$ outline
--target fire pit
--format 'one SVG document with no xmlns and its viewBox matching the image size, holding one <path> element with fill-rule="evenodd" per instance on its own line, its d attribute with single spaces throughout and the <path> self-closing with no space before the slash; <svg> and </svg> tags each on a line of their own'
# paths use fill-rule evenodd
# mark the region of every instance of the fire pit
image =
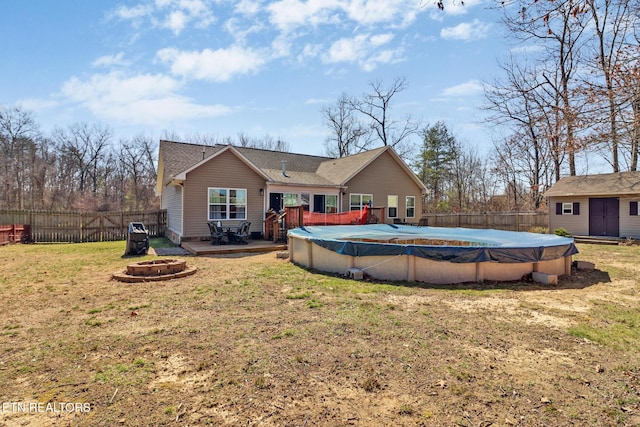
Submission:
<svg viewBox="0 0 640 427">
<path fill-rule="evenodd" d="M 194 274 L 197 270 L 195 267 L 187 267 L 185 260 L 179 259 L 160 259 L 158 260 L 144 261 L 128 264 L 125 272 L 118 272 L 113 274 L 113 279 L 124 282 L 130 282 L 161 281 L 184 277 Z"/>
</svg>

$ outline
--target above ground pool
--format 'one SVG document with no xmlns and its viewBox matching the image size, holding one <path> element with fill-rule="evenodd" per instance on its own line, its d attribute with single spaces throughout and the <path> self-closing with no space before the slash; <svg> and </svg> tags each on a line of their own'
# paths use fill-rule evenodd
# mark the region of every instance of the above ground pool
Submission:
<svg viewBox="0 0 640 427">
<path fill-rule="evenodd" d="M 491 281 L 505 281 L 518 280 L 527 275 L 536 272 L 552 275 L 570 274 L 572 257 L 577 251 L 573 239 L 549 234 L 458 228 L 424 227 L 384 224 L 369 225 L 309 226 L 288 230 L 290 260 L 298 264 L 326 272 L 343 273 L 351 271 L 361 271 L 374 278 L 385 280 L 398 280 L 417 281 L 438 284 Z"/>
</svg>

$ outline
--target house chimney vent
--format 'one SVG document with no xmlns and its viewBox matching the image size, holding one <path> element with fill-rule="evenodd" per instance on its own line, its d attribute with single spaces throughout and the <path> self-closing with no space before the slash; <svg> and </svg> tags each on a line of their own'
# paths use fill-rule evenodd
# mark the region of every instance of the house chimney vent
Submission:
<svg viewBox="0 0 640 427">
<path fill-rule="evenodd" d="M 282 173 L 283 177 L 289 178 L 289 177 L 286 172 L 286 165 L 287 161 L 286 160 L 282 160 L 281 162 L 282 166 Z"/>
</svg>

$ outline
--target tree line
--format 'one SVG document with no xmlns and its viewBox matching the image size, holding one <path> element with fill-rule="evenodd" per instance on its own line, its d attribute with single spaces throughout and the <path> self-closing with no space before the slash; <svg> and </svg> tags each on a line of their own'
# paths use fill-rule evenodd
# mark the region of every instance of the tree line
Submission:
<svg viewBox="0 0 640 427">
<path fill-rule="evenodd" d="M 15 106 L 0 108 L 0 209 L 26 209 L 98 211 L 151 209 L 158 207 L 154 189 L 156 176 L 155 164 L 157 141 L 142 135 L 116 142 L 112 132 L 108 127 L 97 124 L 77 123 L 64 128 L 57 128 L 48 134 L 42 132 L 32 112 Z"/>
<path fill-rule="evenodd" d="M 19 106 L 0 107 L 0 209 L 27 209 L 97 211 L 133 211 L 159 208 L 159 201 L 155 194 L 158 139 L 142 134 L 130 138 L 116 139 L 110 127 L 95 123 L 91 124 L 82 122 L 72 124 L 65 128 L 56 128 L 49 133 L 42 132 L 33 112 L 26 110 Z M 188 137 L 189 142 L 206 145 L 213 145 L 217 143 L 282 151 L 290 151 L 290 145 L 285 141 L 269 136 L 253 137 L 241 132 L 234 138 L 228 137 L 221 140 L 207 134 L 198 134 Z M 183 141 L 179 134 L 165 130 L 160 138 L 168 140 Z"/>
</svg>

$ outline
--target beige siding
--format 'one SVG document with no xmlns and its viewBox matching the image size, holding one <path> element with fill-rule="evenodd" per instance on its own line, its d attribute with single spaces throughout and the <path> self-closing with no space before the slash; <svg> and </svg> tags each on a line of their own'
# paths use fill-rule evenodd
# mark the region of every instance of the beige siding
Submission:
<svg viewBox="0 0 640 427">
<path fill-rule="evenodd" d="M 630 211 L 630 202 L 633 201 L 640 202 L 640 197 L 626 198 L 620 196 L 619 203 L 619 218 L 620 216 L 619 235 L 622 237 L 629 237 L 635 239 L 640 239 L 640 216 L 633 216 L 629 215 Z"/>
<path fill-rule="evenodd" d="M 351 193 L 372 194 L 374 207 L 387 207 L 387 195 L 398 195 L 398 218 L 405 219 L 409 222 L 418 222 L 422 213 L 422 198 L 421 189 L 416 183 L 396 161 L 391 154 L 385 152 L 347 183 L 346 193 L 342 198 L 342 210 L 349 211 L 349 197 Z M 406 196 L 415 196 L 415 218 L 406 218 Z M 385 220 L 389 223 L 394 221 L 389 218 L 385 209 Z"/>
<path fill-rule="evenodd" d="M 563 228 L 573 235 L 584 236 L 589 235 L 589 199 L 586 197 L 549 197 L 549 228 L 550 232 L 558 228 Z M 576 203 L 576 202 L 580 203 L 580 215 L 556 215 L 556 203 Z"/>
<path fill-rule="evenodd" d="M 166 199 L 167 219 L 167 227 L 175 236 L 182 236 L 182 187 L 178 186 L 167 186 L 162 197 Z"/>
<path fill-rule="evenodd" d="M 264 211 L 263 198 L 260 194 L 260 189 L 265 187 L 264 180 L 231 152 L 227 151 L 212 159 L 198 168 L 188 173 L 184 186 L 184 224 L 183 229 L 185 238 L 193 238 L 209 236 L 209 230 L 207 225 L 208 217 L 208 187 L 247 189 L 247 220 L 251 222 L 251 231 L 263 231 Z M 222 224 L 224 228 L 237 226 L 241 221 L 235 220 L 223 220 Z"/>
</svg>

